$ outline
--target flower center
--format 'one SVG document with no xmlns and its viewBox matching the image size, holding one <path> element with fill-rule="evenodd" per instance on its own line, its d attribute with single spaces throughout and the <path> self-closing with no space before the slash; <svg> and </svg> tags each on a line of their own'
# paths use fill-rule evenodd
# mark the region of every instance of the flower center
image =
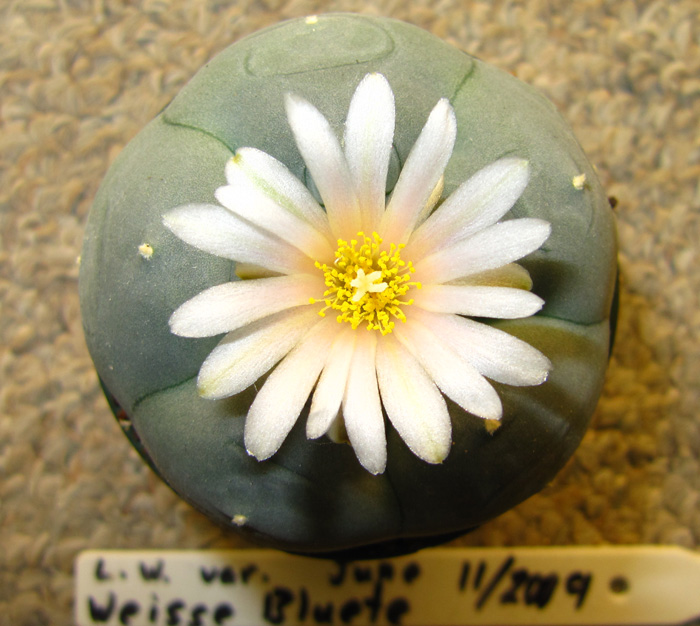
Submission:
<svg viewBox="0 0 700 626">
<path fill-rule="evenodd" d="M 379 249 L 383 241 L 376 232 L 370 237 L 359 231 L 357 238 L 349 242 L 339 239 L 334 262 L 331 266 L 316 261 L 315 266 L 323 272 L 327 289 L 320 299 L 311 298 L 309 303 L 325 302 L 325 307 L 318 312 L 323 318 L 329 308 L 339 311 L 336 321 L 350 323 L 353 329 L 366 322 L 368 330 L 378 330 L 384 335 L 391 333 L 395 325 L 394 318 L 407 321 L 401 307 L 413 304 L 413 299 L 405 300 L 400 299 L 413 287 L 421 288 L 420 283 L 411 281 L 411 274 L 415 271 L 411 262 L 406 262 L 401 259 L 400 253 L 404 246 L 392 244 L 388 251 Z"/>
</svg>

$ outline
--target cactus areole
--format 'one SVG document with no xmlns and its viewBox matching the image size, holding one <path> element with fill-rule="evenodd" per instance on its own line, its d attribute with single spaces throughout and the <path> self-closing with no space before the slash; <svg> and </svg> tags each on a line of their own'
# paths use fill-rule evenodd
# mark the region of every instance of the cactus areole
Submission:
<svg viewBox="0 0 700 626">
<path fill-rule="evenodd" d="M 81 265 L 80 290 L 86 340 L 107 396 L 127 435 L 155 471 L 181 496 L 212 519 L 259 542 L 290 551 L 320 554 L 384 555 L 415 549 L 466 531 L 503 512 L 540 490 L 571 456 L 585 432 L 601 391 L 609 352 L 616 271 L 615 230 L 611 210 L 595 174 L 568 127 L 546 99 L 530 87 L 410 25 L 392 20 L 347 14 L 329 14 L 284 22 L 238 41 L 202 68 L 167 108 L 126 147 L 105 176 L 88 220 Z"/>
</svg>

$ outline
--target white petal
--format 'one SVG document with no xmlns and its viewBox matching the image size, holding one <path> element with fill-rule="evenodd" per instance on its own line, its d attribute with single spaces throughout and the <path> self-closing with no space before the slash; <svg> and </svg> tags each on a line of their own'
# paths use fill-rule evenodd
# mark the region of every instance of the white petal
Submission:
<svg viewBox="0 0 700 626">
<path fill-rule="evenodd" d="M 527 290 L 531 290 L 533 285 L 529 272 L 524 268 L 516 263 L 511 263 L 501 267 L 458 278 L 451 281 L 447 284 L 456 285 L 472 285 L 508 287 Z"/>
<path fill-rule="evenodd" d="M 226 171 L 228 183 L 233 185 L 240 174 L 244 174 L 255 187 L 277 204 L 296 216 L 305 220 L 326 237 L 333 241 L 327 216 L 303 183 L 293 175 L 285 165 L 266 153 L 254 148 L 246 147 L 238 150 L 235 156 L 227 162 Z"/>
<path fill-rule="evenodd" d="M 448 100 L 442 98 L 433 109 L 410 153 L 402 170 L 382 220 L 379 232 L 385 241 L 397 244 L 406 243 L 425 206 L 428 202 L 443 173 L 452 152 L 456 135 L 456 120 L 454 112 Z"/>
<path fill-rule="evenodd" d="M 414 264 L 416 271 L 416 279 L 425 284 L 446 282 L 461 277 L 506 265 L 525 256 L 538 249 L 550 235 L 551 227 L 548 222 L 534 218 L 520 218 L 495 224 L 452 246 L 438 251 Z"/>
<path fill-rule="evenodd" d="M 356 345 L 343 401 L 343 416 L 348 437 L 355 453 L 362 466 L 374 475 L 385 471 L 387 454 L 384 421 L 377 384 L 375 360 L 377 339 L 374 331 L 356 330 Z"/>
<path fill-rule="evenodd" d="M 262 229 L 272 233 L 304 253 L 313 260 L 326 259 L 332 256 L 334 250 L 331 246 L 328 239 L 307 222 L 281 207 L 266 196 L 253 186 L 244 175 L 240 174 L 234 184 L 219 187 L 216 191 L 215 196 L 220 203 L 233 213 L 257 226 Z M 235 180 L 236 176 L 230 176 Z"/>
<path fill-rule="evenodd" d="M 310 394 L 324 364 L 326 353 L 337 330 L 337 321 L 327 318 L 317 323 L 293 350 L 281 362 L 270 375 L 252 403 L 246 419 L 244 434 L 244 441 L 248 453 L 259 460 L 265 460 L 277 451 L 297 420 Z"/>
<path fill-rule="evenodd" d="M 538 350 L 527 343 L 503 331 L 487 325 L 455 315 L 443 315 L 426 312 L 416 309 L 412 314 L 431 329 L 442 342 L 447 343 L 458 353 L 472 363 L 481 374 L 495 381 L 515 386 L 539 385 L 545 381 L 552 366 L 548 358 Z"/>
<path fill-rule="evenodd" d="M 345 139 L 345 152 L 350 173 L 353 179 L 362 217 L 362 223 L 364 230 L 370 233 L 376 230 L 385 207 L 386 181 L 394 132 L 395 114 L 393 93 L 386 78 L 380 74 L 369 74 L 360 82 L 351 101 L 346 122 Z"/>
<path fill-rule="evenodd" d="M 352 330 L 348 325 L 343 325 L 348 327 L 339 331 L 327 357 L 324 368 L 314 392 L 306 430 L 308 438 L 314 439 L 326 434 L 339 413 L 344 395 L 355 346 L 355 340 L 357 332 Z"/>
<path fill-rule="evenodd" d="M 359 206 L 346 159 L 338 140 L 325 117 L 314 107 L 303 99 L 292 94 L 287 94 L 286 101 L 287 116 L 299 150 L 323 200 L 333 234 L 337 238 L 348 239 L 355 236 L 362 228 Z"/>
<path fill-rule="evenodd" d="M 417 322 L 413 309 L 410 321 L 394 332 L 399 340 L 404 343 L 443 392 L 465 410 L 479 417 L 490 419 L 500 419 L 502 415 L 502 405 L 497 392 L 469 361 L 454 350 L 451 343 L 445 342 L 444 338 L 435 332 L 435 327 L 441 323 L 444 316 L 434 316 L 433 324 L 429 327 Z"/>
<path fill-rule="evenodd" d="M 210 204 L 191 204 L 175 208 L 164 215 L 163 222 L 168 229 L 185 242 L 205 252 L 236 261 L 258 265 L 273 271 L 287 274 L 309 271 L 314 271 L 313 262 L 310 258 L 272 234 L 265 232 L 232 214 L 221 206 Z"/>
<path fill-rule="evenodd" d="M 209 288 L 183 304 L 173 313 L 169 321 L 171 330 L 174 334 L 185 337 L 207 337 L 234 330 L 264 317 L 292 307 L 308 304 L 311 297 L 323 292 L 325 287 L 321 276 L 301 275 L 277 277 L 226 283 Z"/>
<path fill-rule="evenodd" d="M 230 396 L 240 392 L 252 384 L 270 369 L 293 348 L 313 324 L 321 319 L 312 307 L 295 307 L 267 317 L 230 333 L 221 342 L 209 355 L 201 366 L 197 383 L 200 395 L 209 399 L 218 399 Z"/>
<path fill-rule="evenodd" d="M 451 444 L 451 423 L 444 399 L 436 386 L 413 356 L 392 335 L 387 335 L 378 341 L 376 362 L 378 381 L 383 405 L 391 422 L 413 453 L 428 463 L 441 463 L 449 453 Z"/>
<path fill-rule="evenodd" d="M 504 287 L 447 285 L 429 285 L 414 291 L 414 304 L 429 311 L 441 313 L 454 313 L 477 317 L 486 317 L 508 319 L 528 317 L 540 310 L 544 302 L 540 297 L 528 291 Z"/>
<path fill-rule="evenodd" d="M 438 209 L 413 234 L 405 251 L 406 256 L 415 262 L 438 248 L 445 247 L 496 223 L 511 209 L 527 185 L 529 178 L 529 170 L 527 161 L 515 158 L 504 158 L 483 168 L 452 193 Z"/>
</svg>

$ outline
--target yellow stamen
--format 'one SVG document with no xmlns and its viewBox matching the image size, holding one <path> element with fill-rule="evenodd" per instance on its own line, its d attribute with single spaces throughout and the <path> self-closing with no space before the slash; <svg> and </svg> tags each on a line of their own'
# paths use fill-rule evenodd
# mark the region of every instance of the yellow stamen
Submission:
<svg viewBox="0 0 700 626">
<path fill-rule="evenodd" d="M 378 330 L 384 335 L 391 333 L 395 325 L 394 318 L 405 323 L 406 317 L 401 307 L 412 305 L 413 299 L 404 300 L 400 299 L 412 288 L 421 288 L 420 283 L 409 280 L 414 270 L 412 263 L 403 261 L 399 255 L 404 246 L 391 244 L 388 250 L 379 250 L 383 240 L 374 232 L 371 238 L 360 231 L 358 238 L 350 241 L 339 240 L 334 263 L 330 265 L 315 262 L 316 267 L 323 272 L 327 289 L 320 299 L 309 298 L 311 304 L 322 301 L 327 305 L 318 312 L 323 318 L 329 308 L 339 312 L 336 321 L 350 323 L 354 330 L 365 322 L 368 330 Z"/>
</svg>

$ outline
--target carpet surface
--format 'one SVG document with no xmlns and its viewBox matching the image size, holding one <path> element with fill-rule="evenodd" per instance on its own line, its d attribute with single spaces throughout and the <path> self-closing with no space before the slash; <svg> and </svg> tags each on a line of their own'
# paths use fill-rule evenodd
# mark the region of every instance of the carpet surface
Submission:
<svg viewBox="0 0 700 626">
<path fill-rule="evenodd" d="M 72 624 L 73 563 L 78 551 L 89 548 L 176 548 L 251 547 L 205 520 L 164 486 L 132 451 L 102 396 L 82 335 L 77 289 L 78 265 L 83 228 L 95 192 L 110 163 L 130 139 L 158 113 L 205 62 L 229 44 L 258 29 L 287 18 L 332 11 L 355 11 L 407 20 L 543 90 L 570 123 L 610 195 L 616 198 L 620 248 L 621 304 L 618 333 L 604 392 L 590 429 L 572 460 L 545 491 L 451 545 L 674 544 L 694 549 L 700 539 L 700 258 L 700 6 L 696 1 L 514 0 L 481 1 L 315 0 L 1 0 L 0 11 L 0 625 L 27 626 Z"/>
</svg>

